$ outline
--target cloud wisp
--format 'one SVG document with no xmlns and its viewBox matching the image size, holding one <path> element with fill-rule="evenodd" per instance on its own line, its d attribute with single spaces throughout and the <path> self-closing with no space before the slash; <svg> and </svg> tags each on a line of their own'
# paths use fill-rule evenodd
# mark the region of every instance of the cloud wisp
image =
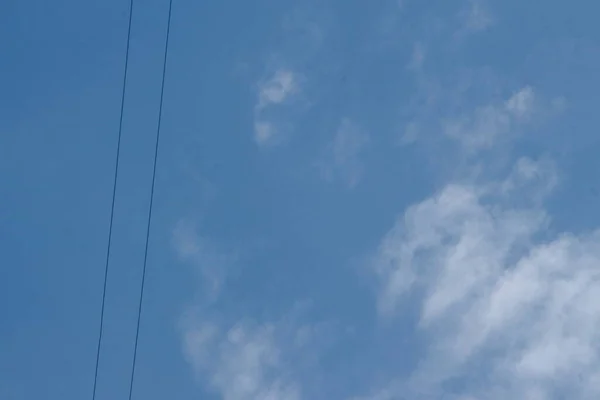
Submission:
<svg viewBox="0 0 600 400">
<path fill-rule="evenodd" d="M 370 139 L 369 135 L 365 132 L 356 124 L 349 119 L 345 118 L 340 124 L 336 132 L 332 141 L 328 147 L 324 160 L 319 164 L 323 179 L 330 181 L 340 178 L 350 189 L 354 187 L 358 184 L 364 173 L 364 168 L 360 159 L 360 155 L 369 143 Z"/>
<path fill-rule="evenodd" d="M 483 31 L 491 27 L 494 23 L 493 17 L 488 8 L 487 2 L 483 0 L 470 0 L 467 7 L 460 13 L 462 21 L 462 29 L 458 32 L 467 33 L 471 33 Z"/>
<path fill-rule="evenodd" d="M 442 124 L 444 134 L 460 143 L 464 150 L 469 153 L 475 153 L 481 150 L 490 148 L 503 139 L 515 132 L 519 123 L 527 122 L 533 113 L 535 105 L 535 96 L 533 88 L 526 86 L 521 89 L 504 102 L 499 104 L 489 105 L 477 108 L 473 114 L 446 119 Z"/>
<path fill-rule="evenodd" d="M 222 307 L 229 292 L 226 284 L 229 279 L 233 280 L 232 270 L 237 269 L 240 259 L 235 253 L 225 251 L 219 246 L 205 237 L 189 222 L 180 222 L 173 233 L 173 244 L 179 258 L 193 267 L 199 274 L 203 290 L 187 308 L 179 324 L 184 356 L 194 371 L 195 376 L 206 392 L 215 394 L 224 400 L 300 400 L 307 397 L 302 394 L 306 386 L 307 364 L 311 371 L 319 354 L 318 349 L 329 342 L 332 334 L 330 324 L 311 321 L 307 323 L 301 321 L 306 305 L 298 301 L 281 319 L 267 320 L 244 313 L 240 315 L 238 308 L 228 308 L 226 313 Z"/>
<path fill-rule="evenodd" d="M 287 69 L 279 69 L 273 73 L 271 77 L 263 81 L 259 82 L 258 87 L 257 101 L 254 111 L 254 140 L 260 146 L 267 146 L 279 143 L 282 139 L 282 134 L 281 130 L 284 129 L 272 114 L 282 107 L 285 107 L 300 90 L 300 80 L 298 74 L 291 70 Z"/>
<path fill-rule="evenodd" d="M 237 259 L 236 254 L 226 252 L 218 247 L 217 245 L 199 233 L 195 226 L 187 221 L 183 220 L 178 223 L 173 232 L 172 239 L 172 243 L 179 259 L 184 262 L 191 264 L 202 280 L 204 288 L 203 293 L 207 293 L 206 300 L 211 301 L 215 301 L 218 297 L 221 291 L 229 270 Z"/>
<path fill-rule="evenodd" d="M 248 323 L 239 323 L 223 332 L 215 323 L 206 323 L 188 327 L 184 335 L 184 351 L 189 361 L 200 378 L 206 381 L 211 389 L 219 394 L 223 400 L 252 400 L 256 399 L 273 400 L 299 400 L 301 396 L 300 386 L 294 381 L 286 365 L 281 346 L 277 339 L 278 327 L 272 324 L 258 326 Z"/>
</svg>

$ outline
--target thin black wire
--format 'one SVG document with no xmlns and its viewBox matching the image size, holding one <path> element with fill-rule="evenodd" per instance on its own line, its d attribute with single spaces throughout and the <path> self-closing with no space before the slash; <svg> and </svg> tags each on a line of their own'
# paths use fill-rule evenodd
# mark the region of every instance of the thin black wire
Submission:
<svg viewBox="0 0 600 400">
<path fill-rule="evenodd" d="M 100 355 L 103 333 L 104 317 L 107 287 L 108 274 L 112 240 L 112 236 L 115 206 L 116 193 L 118 178 L 120 151 L 123 125 L 124 109 L 127 82 L 131 37 L 133 9 L 133 0 L 130 0 L 127 38 L 126 45 L 125 61 L 121 97 L 120 113 L 116 154 L 114 173 L 112 196 L 108 238 L 104 275 L 103 289 L 100 314 L 99 334 L 98 339 L 94 377 L 92 400 L 95 400 L 96 396 L 98 377 Z"/>
<path fill-rule="evenodd" d="M 133 399 L 132 398 L 137 356 L 143 300 L 146 276 L 148 254 L 150 233 L 155 188 L 158 153 L 160 140 L 162 117 L 164 97 L 167 64 L 171 23 L 173 0 L 169 0 L 169 5 L 164 53 L 160 99 L 154 157 L 151 189 L 150 194 L 150 200 L 147 223 L 144 257 L 138 309 L 138 314 L 137 319 L 133 358 L 131 372 L 129 395 L 129 400 Z"/>
</svg>

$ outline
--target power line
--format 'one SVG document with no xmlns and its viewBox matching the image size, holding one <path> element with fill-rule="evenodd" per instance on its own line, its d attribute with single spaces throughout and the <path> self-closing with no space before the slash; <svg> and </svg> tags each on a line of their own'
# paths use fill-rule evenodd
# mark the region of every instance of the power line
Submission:
<svg viewBox="0 0 600 400">
<path fill-rule="evenodd" d="M 171 23 L 173 0 L 169 0 L 169 5 L 164 53 L 161 88 L 155 145 L 152 179 L 150 194 L 150 201 L 148 214 L 142 275 L 139 298 L 138 313 L 137 319 L 133 358 L 132 363 L 129 396 L 129 400 L 133 399 L 132 398 L 137 356 L 143 301 L 145 283 L 146 277 L 149 242 L 154 197 L 156 178 L 156 174 L 158 154 L 160 139 L 163 107 L 167 64 Z"/>
<path fill-rule="evenodd" d="M 112 240 L 112 236 L 115 206 L 116 193 L 118 178 L 120 152 L 121 144 L 125 99 L 129 60 L 132 24 L 133 8 L 133 0 L 130 0 L 129 11 L 128 29 L 127 34 L 125 60 L 122 88 L 120 109 L 120 113 L 114 172 L 109 228 L 107 245 L 102 296 L 100 315 L 99 331 L 96 358 L 93 387 L 92 400 L 95 400 L 96 396 L 98 377 L 100 355 L 103 333 L 104 317 L 107 287 L 108 274 Z"/>
</svg>

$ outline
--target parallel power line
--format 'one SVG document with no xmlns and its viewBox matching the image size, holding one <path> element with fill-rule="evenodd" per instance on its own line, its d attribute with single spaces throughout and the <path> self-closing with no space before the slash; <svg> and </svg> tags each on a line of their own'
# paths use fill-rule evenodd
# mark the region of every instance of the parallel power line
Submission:
<svg viewBox="0 0 600 400">
<path fill-rule="evenodd" d="M 99 325 L 99 331 L 96 355 L 92 400 L 96 399 L 98 376 L 100 355 L 103 333 L 104 317 L 110 256 L 111 252 L 113 226 L 115 207 L 116 193 L 118 178 L 120 153 L 123 123 L 125 98 L 127 82 L 129 61 L 133 12 L 133 5 L 134 1 L 130 0 L 129 7 L 129 14 L 127 35 L 126 44 L 125 61 L 122 85 L 120 112 L 114 169 L 114 175 L 112 193 L 112 199 L 109 224 L 107 247 L 105 261 L 104 276 Z"/>
<path fill-rule="evenodd" d="M 169 42 L 171 27 L 173 0 L 169 0 L 169 5 L 166 30 L 164 52 L 160 98 L 156 133 L 154 157 L 153 164 L 152 181 L 150 193 L 150 203 L 148 211 L 145 245 L 142 275 L 139 296 L 137 321 L 136 326 L 136 333 L 134 345 L 134 350 L 132 362 L 129 395 L 129 400 L 132 399 L 137 357 L 138 344 L 139 340 L 141 316 L 143 307 L 144 291 L 146 277 L 149 243 L 153 207 L 155 190 L 157 163 L 161 132 L 164 97 L 166 75 L 168 56 Z"/>
<path fill-rule="evenodd" d="M 140 288 L 136 326 L 136 331 L 133 354 L 128 400 L 132 399 L 135 376 L 139 338 L 145 286 L 150 235 L 156 179 L 157 164 L 161 132 L 167 64 L 172 15 L 173 0 L 169 0 L 169 4 L 162 71 L 161 87 L 153 163 L 152 180 L 146 230 L 144 256 Z M 112 239 L 116 192 L 118 177 L 120 152 L 124 111 L 125 96 L 127 80 L 132 26 L 133 6 L 134 1 L 130 0 L 128 29 L 123 83 L 122 90 L 119 124 L 112 198 L 105 266 L 98 340 L 92 400 L 96 398 L 100 354 L 102 341 L 107 285 Z"/>
</svg>

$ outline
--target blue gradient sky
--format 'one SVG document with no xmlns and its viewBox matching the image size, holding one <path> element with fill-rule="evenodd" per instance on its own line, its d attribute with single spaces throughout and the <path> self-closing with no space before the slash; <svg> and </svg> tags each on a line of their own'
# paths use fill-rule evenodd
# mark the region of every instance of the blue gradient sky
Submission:
<svg viewBox="0 0 600 400">
<path fill-rule="evenodd" d="M 303 399 L 425 400 L 594 399 L 600 394 L 600 234 L 600 135 L 600 31 L 597 26 L 600 4 L 587 0 L 570 3 L 476 0 L 428 1 L 199 1 L 175 0 L 145 300 L 134 399 L 298 400 Z M 10 400 L 91 398 L 119 112 L 128 6 L 128 1 L 7 0 L 0 11 L 0 238 L 0 398 Z M 98 399 L 123 399 L 128 391 L 149 195 L 168 0 L 135 1 L 128 82 Z"/>
</svg>

